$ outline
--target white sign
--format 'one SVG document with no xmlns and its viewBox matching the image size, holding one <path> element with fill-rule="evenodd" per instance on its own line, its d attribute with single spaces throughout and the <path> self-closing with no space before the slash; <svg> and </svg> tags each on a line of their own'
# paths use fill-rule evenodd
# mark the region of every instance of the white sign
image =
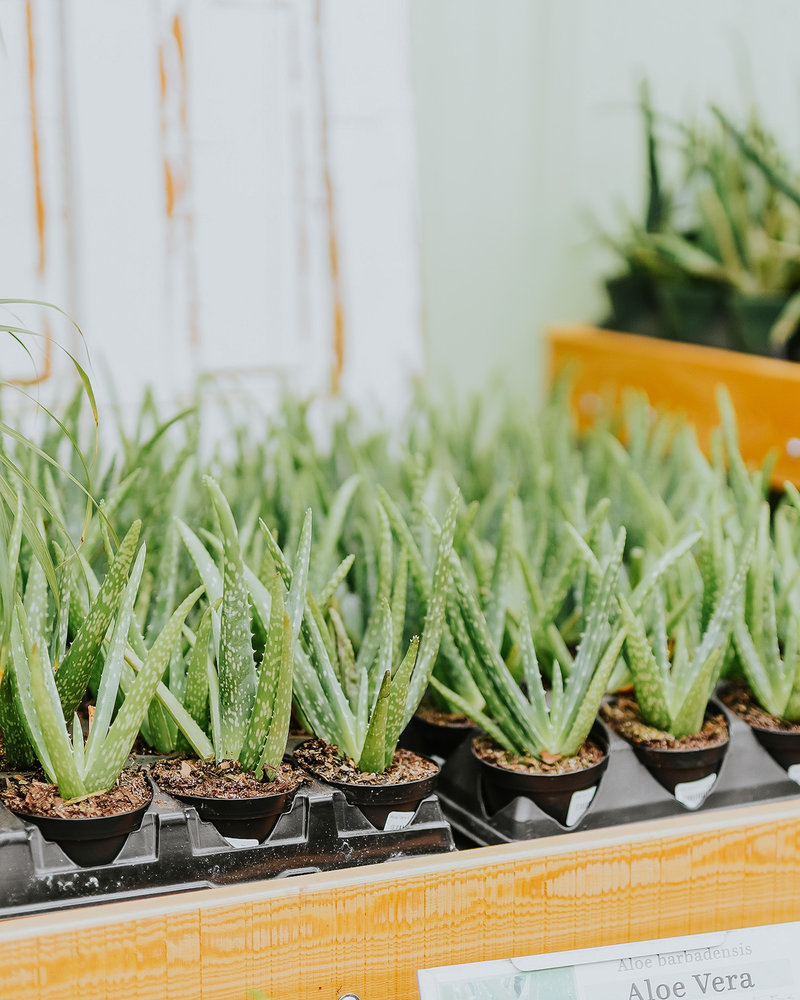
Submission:
<svg viewBox="0 0 800 1000">
<path fill-rule="evenodd" d="M 800 1000 L 800 923 L 785 924 L 558 953 L 425 970 L 418 972 L 420 1000 L 705 1000 L 735 1000 Z"/>
</svg>

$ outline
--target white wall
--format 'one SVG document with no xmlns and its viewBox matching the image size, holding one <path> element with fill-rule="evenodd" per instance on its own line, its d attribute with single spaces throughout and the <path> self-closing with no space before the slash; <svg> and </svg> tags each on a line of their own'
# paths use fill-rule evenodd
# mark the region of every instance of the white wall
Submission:
<svg viewBox="0 0 800 1000">
<path fill-rule="evenodd" d="M 800 65 L 796 56 L 800 28 L 800 4 L 785 0 L 504 0 L 412 0 L 412 48 L 418 120 L 425 318 L 433 377 L 472 386 L 486 385 L 488 374 L 502 366 L 506 388 L 524 397 L 538 394 L 544 378 L 541 331 L 546 322 L 598 319 L 605 307 L 599 281 L 616 263 L 595 237 L 597 221 L 614 229 L 624 209 L 641 214 L 644 195 L 644 151 L 636 100 L 639 80 L 648 77 L 658 108 L 678 118 L 701 112 L 712 99 L 742 118 L 753 101 L 800 165 Z"/>
<path fill-rule="evenodd" d="M 409 84 L 407 0 L 319 0 L 115 0 L 0 0 L 0 133 L 3 137 L 3 181 L 0 192 L 2 296 L 55 301 L 76 318 L 86 336 L 100 397 L 109 396 L 108 370 L 124 403 L 131 404 L 149 381 L 163 398 L 184 399 L 199 376 L 213 378 L 224 391 L 272 398 L 280 377 L 305 390 L 341 389 L 351 396 L 396 399 L 407 376 L 422 365 L 412 92 Z M 71 348 L 78 344 L 67 325 L 44 311 L 22 309 L 22 318 L 36 328 L 62 332 Z M 29 360 L 3 340 L 0 367 L 5 377 L 31 377 Z M 38 357 L 38 373 L 49 385 L 69 376 L 65 359 Z"/>
</svg>

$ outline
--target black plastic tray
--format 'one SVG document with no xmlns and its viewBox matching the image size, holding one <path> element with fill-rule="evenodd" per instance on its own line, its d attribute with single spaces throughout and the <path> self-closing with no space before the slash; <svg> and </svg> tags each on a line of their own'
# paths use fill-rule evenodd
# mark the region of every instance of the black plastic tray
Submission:
<svg viewBox="0 0 800 1000">
<path fill-rule="evenodd" d="M 609 765 L 587 810 L 576 824 L 567 828 L 543 812 L 530 799 L 518 797 L 493 815 L 487 813 L 481 793 L 479 766 L 471 751 L 472 732 L 443 765 L 437 789 L 442 806 L 461 844 L 482 846 L 498 844 L 684 814 L 691 811 L 665 790 L 636 757 L 631 745 L 605 726 L 609 742 Z M 730 731 L 730 742 L 716 780 L 700 807 L 700 811 L 800 796 L 800 788 L 760 745 L 748 725 L 721 705 L 728 720 Z"/>
<path fill-rule="evenodd" d="M 359 809 L 346 803 L 343 793 L 313 781 L 297 793 L 290 809 L 283 815 L 267 840 L 254 846 L 233 846 L 209 823 L 199 820 L 196 811 L 158 789 L 138 831 L 132 833 L 117 859 L 110 865 L 82 869 L 69 860 L 58 845 L 45 839 L 38 829 L 0 806 L 0 917 L 18 916 L 90 903 L 225 885 L 231 883 L 363 865 L 455 849 L 453 837 L 435 794 L 421 801 L 409 825 L 397 830 L 379 830 L 372 826 Z"/>
</svg>

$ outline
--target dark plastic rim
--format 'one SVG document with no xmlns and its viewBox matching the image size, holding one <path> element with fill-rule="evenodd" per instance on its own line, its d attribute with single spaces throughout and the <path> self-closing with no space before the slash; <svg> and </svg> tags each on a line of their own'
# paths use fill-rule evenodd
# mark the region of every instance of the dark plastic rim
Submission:
<svg viewBox="0 0 800 1000">
<path fill-rule="evenodd" d="M 217 797 L 185 795 L 172 792 L 167 793 L 183 803 L 194 808 L 202 820 L 212 823 L 223 836 L 234 838 L 265 840 L 276 826 L 279 819 L 291 803 L 303 782 L 299 782 L 294 788 L 261 796 L 236 799 Z"/>
<path fill-rule="evenodd" d="M 800 763 L 800 731 L 769 729 L 752 725 L 750 727 L 759 743 L 766 749 L 777 763 L 787 771 L 790 767 Z"/>
<path fill-rule="evenodd" d="M 700 780 L 717 771 L 725 756 L 730 742 L 730 728 L 723 708 L 715 701 L 709 701 L 706 711 L 706 717 L 713 712 L 724 717 L 728 728 L 728 738 L 722 743 L 707 747 L 695 748 L 657 748 L 649 747 L 630 741 L 637 757 L 648 769 L 660 784 L 673 794 L 677 785 Z"/>
<path fill-rule="evenodd" d="M 609 763 L 609 740 L 601 724 L 596 721 L 589 735 L 590 739 L 599 745 L 605 755 L 601 760 L 581 770 L 555 774 L 541 774 L 518 772 L 483 760 L 472 744 L 471 751 L 480 768 L 483 799 L 489 815 L 493 815 L 516 798 L 523 797 L 529 798 L 543 811 L 565 826 L 573 793 L 598 785 Z"/>
<path fill-rule="evenodd" d="M 298 760 L 298 764 L 324 784 L 342 791 L 349 803 L 358 807 L 368 820 L 378 829 L 383 829 L 390 813 L 394 811 L 403 812 L 414 812 L 421 801 L 432 793 L 439 778 L 440 766 L 436 760 L 421 754 L 415 754 L 418 758 L 428 761 L 437 768 L 435 772 L 423 778 L 401 783 L 366 785 L 323 778 Z"/>
<path fill-rule="evenodd" d="M 141 806 L 123 813 L 99 817 L 80 817 L 70 818 L 37 816 L 13 810 L 22 819 L 37 826 L 45 839 L 55 842 L 71 860 L 82 867 L 93 867 L 111 863 L 120 852 L 130 834 L 140 826 L 142 819 L 152 803 L 152 789 L 150 799 Z"/>
</svg>

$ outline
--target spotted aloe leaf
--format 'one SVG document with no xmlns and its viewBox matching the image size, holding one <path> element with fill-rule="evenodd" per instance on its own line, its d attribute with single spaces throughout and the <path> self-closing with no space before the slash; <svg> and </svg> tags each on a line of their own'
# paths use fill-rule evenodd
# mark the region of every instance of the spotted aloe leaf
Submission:
<svg viewBox="0 0 800 1000">
<path fill-rule="evenodd" d="M 56 686 L 60 697 L 65 719 L 71 720 L 86 690 L 93 666 L 119 602 L 120 597 L 127 583 L 128 575 L 137 547 L 142 522 L 137 520 L 132 525 L 122 541 L 96 596 L 78 632 L 56 674 Z"/>
<path fill-rule="evenodd" d="M 94 761 L 89 767 L 84 778 L 87 791 L 100 791 L 111 787 L 122 768 L 167 666 L 173 648 L 180 634 L 187 615 L 205 589 L 201 586 L 191 593 L 174 612 L 154 642 L 110 729 Z"/>
<path fill-rule="evenodd" d="M 237 759 L 244 741 L 248 721 L 256 690 L 256 676 L 251 639 L 250 609 L 237 528 L 228 503 L 215 481 L 207 477 L 205 481 L 219 520 L 224 550 L 223 589 L 218 670 L 223 747 L 224 758 Z"/>
</svg>

